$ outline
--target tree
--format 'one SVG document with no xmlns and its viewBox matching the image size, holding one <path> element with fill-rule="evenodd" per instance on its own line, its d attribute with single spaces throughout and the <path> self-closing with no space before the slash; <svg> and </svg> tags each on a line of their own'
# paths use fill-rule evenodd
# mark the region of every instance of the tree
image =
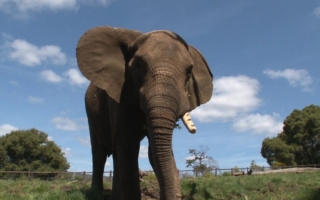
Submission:
<svg viewBox="0 0 320 200">
<path fill-rule="evenodd" d="M 297 165 L 320 164 L 320 107 L 315 105 L 311 105 L 299 110 L 295 109 L 284 121 L 283 131 L 277 136 L 273 138 L 267 138 L 263 141 L 261 151 L 262 156 L 267 159 L 267 161 L 271 166 L 275 164 L 288 165 Z"/>
<path fill-rule="evenodd" d="M 0 170 L 9 171 L 66 171 L 70 166 L 61 149 L 52 141 L 48 140 L 48 134 L 33 128 L 28 130 L 17 130 L 5 135 L 0 138 Z"/>
<path fill-rule="evenodd" d="M 189 149 L 189 153 L 191 156 L 191 158 L 190 159 L 186 159 L 186 167 L 192 167 L 197 177 L 199 173 L 202 176 L 214 169 L 218 169 L 218 162 L 212 158 L 213 157 L 207 155 L 207 151 L 210 149 L 206 146 L 205 148 L 203 145 L 200 145 L 200 150 L 193 149 Z"/>
<path fill-rule="evenodd" d="M 272 138 L 267 138 L 263 140 L 262 146 L 261 153 L 263 157 L 267 159 L 267 163 L 272 166 L 273 166 L 274 162 L 281 163 L 282 163 L 288 166 L 296 165 L 294 154 L 294 150 L 293 146 L 287 144 L 279 137 L 276 137 Z"/>
<path fill-rule="evenodd" d="M 254 171 L 264 171 L 264 167 L 262 166 L 257 165 L 255 161 L 253 160 L 252 160 L 250 165 L 250 169 Z"/>
<path fill-rule="evenodd" d="M 232 168 L 233 172 L 240 172 L 239 167 L 238 169 L 237 165 L 236 165 Z"/>
</svg>

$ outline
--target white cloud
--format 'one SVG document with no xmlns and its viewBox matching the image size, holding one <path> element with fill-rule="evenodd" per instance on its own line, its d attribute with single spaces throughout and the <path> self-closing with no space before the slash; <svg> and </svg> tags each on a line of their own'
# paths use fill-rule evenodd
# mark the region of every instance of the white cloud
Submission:
<svg viewBox="0 0 320 200">
<path fill-rule="evenodd" d="M 50 141 L 54 141 L 53 137 L 49 135 L 48 136 L 47 140 Z"/>
<path fill-rule="evenodd" d="M 282 71 L 277 71 L 271 70 L 267 69 L 269 70 L 264 70 L 263 73 L 267 75 L 270 78 L 274 79 L 283 78 L 287 80 L 291 86 L 295 86 L 293 87 L 300 86 L 303 90 L 304 91 L 310 91 L 310 85 L 311 85 L 313 81 L 312 78 L 306 70 L 302 69 L 286 69 Z"/>
<path fill-rule="evenodd" d="M 91 147 L 91 142 L 89 137 L 84 138 L 80 137 L 75 138 L 83 145 L 89 147 Z"/>
<path fill-rule="evenodd" d="M 74 69 L 71 69 L 66 72 L 66 76 L 68 77 L 68 82 L 72 85 L 85 85 L 89 83 L 89 81 L 83 76 L 82 75 L 77 69 L 73 68 Z"/>
<path fill-rule="evenodd" d="M 109 158 L 108 156 L 107 161 L 105 164 L 105 167 L 110 167 L 112 162 L 109 161 L 110 158 L 112 159 L 111 155 Z"/>
<path fill-rule="evenodd" d="M 113 0 L 97 0 L 98 2 L 105 6 L 109 5 Z"/>
<path fill-rule="evenodd" d="M 13 126 L 9 124 L 4 124 L 0 126 L 0 136 L 2 136 L 8 133 L 9 133 L 14 130 L 18 130 L 18 128 Z"/>
<path fill-rule="evenodd" d="M 12 12 L 17 11 L 15 12 L 25 13 L 29 11 L 36 11 L 45 10 L 47 9 L 55 11 L 56 10 L 71 9 L 75 9 L 77 5 L 77 0 L 1 0 L 0 3 L 0 9 L 1 9 L 7 12 Z"/>
<path fill-rule="evenodd" d="M 67 149 L 63 150 L 64 156 L 67 157 L 71 157 L 72 153 L 70 148 L 65 148 Z"/>
<path fill-rule="evenodd" d="M 252 114 L 245 116 L 237 118 L 234 122 L 233 127 L 236 131 L 240 132 L 244 132 L 249 131 L 253 133 L 259 134 L 266 133 L 273 136 L 278 134 L 278 133 L 282 132 L 283 124 L 283 123 L 278 120 L 278 116 L 277 114 L 269 115 L 263 115 L 256 113 L 258 114 Z"/>
<path fill-rule="evenodd" d="M 246 76 L 241 75 L 235 76 L 223 77 L 219 78 L 214 81 L 214 90 L 213 95 L 210 101 L 191 112 L 191 116 L 201 121 L 230 120 L 234 118 L 240 115 L 240 114 L 247 113 L 255 109 L 260 104 L 261 100 L 257 96 L 259 89 L 259 82 L 255 79 Z"/>
<path fill-rule="evenodd" d="M 315 8 L 313 12 L 313 16 L 314 14 L 315 16 L 320 18 L 320 6 L 316 8 Z"/>
<path fill-rule="evenodd" d="M 2 32 L 1 31 L 1 36 L 6 40 L 13 40 L 13 37 L 9 34 Z M 1 0 L 0 1 L 0 7 L 1 5 Z"/>
<path fill-rule="evenodd" d="M 140 158 L 148 158 L 148 146 L 140 146 L 139 157 Z"/>
<path fill-rule="evenodd" d="M 89 1 L 81 0 L 0 0 L 0 11 L 11 14 L 18 18 L 28 18 L 29 14 L 32 12 L 40 12 L 46 10 L 56 11 L 63 10 L 77 10 L 80 6 L 80 4 L 86 4 L 84 5 L 92 4 L 96 4 L 100 5 L 107 6 L 113 1 L 111 0 L 93 0 Z"/>
<path fill-rule="evenodd" d="M 53 123 L 54 123 L 57 129 L 69 131 L 76 131 L 80 129 L 82 129 L 82 127 L 80 126 L 74 121 L 68 118 L 64 117 L 56 117 L 50 121 Z"/>
<path fill-rule="evenodd" d="M 18 86 L 19 84 L 19 82 L 15 81 L 9 81 L 9 84 L 13 86 Z"/>
<path fill-rule="evenodd" d="M 41 73 L 41 77 L 45 80 L 49 82 L 56 83 L 63 81 L 63 78 L 58 75 L 51 70 L 43 70 Z"/>
<path fill-rule="evenodd" d="M 56 83 L 61 82 L 67 80 L 70 85 L 78 85 L 76 86 L 88 85 L 89 83 L 89 82 L 77 69 L 73 68 L 74 69 L 70 69 L 63 74 L 64 78 L 51 70 L 43 70 L 40 75 L 41 75 L 42 79 L 43 79 L 49 82 Z"/>
<path fill-rule="evenodd" d="M 188 156 L 184 159 L 186 160 L 190 160 L 195 159 L 195 156 Z"/>
<path fill-rule="evenodd" d="M 12 42 L 7 42 L 6 46 L 9 50 L 9 58 L 13 60 L 17 61 L 22 64 L 28 66 L 33 66 L 40 65 L 44 63 L 50 63 L 56 65 L 61 65 L 66 64 L 67 60 L 65 54 L 61 52 L 61 48 L 57 46 L 52 45 L 48 45 L 40 47 L 38 47 L 24 40 L 20 39 L 16 39 Z"/>
<path fill-rule="evenodd" d="M 30 96 L 29 95 L 27 99 L 28 101 L 29 102 L 35 104 L 43 104 L 44 102 L 45 101 L 41 98 Z"/>
</svg>

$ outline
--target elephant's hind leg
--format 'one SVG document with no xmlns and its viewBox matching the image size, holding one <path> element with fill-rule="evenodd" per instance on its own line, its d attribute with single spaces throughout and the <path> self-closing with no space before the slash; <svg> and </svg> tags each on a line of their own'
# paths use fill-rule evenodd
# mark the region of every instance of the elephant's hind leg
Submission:
<svg viewBox="0 0 320 200">
<path fill-rule="evenodd" d="M 111 133 L 110 129 L 109 116 L 106 103 L 107 105 L 106 95 L 104 91 L 91 84 L 88 88 L 86 94 L 85 98 L 86 110 L 87 114 L 90 133 L 91 145 L 92 150 L 93 172 L 92 183 L 91 188 L 99 192 L 103 192 L 103 179 L 104 167 L 106 162 L 107 156 L 111 154 Z"/>
</svg>

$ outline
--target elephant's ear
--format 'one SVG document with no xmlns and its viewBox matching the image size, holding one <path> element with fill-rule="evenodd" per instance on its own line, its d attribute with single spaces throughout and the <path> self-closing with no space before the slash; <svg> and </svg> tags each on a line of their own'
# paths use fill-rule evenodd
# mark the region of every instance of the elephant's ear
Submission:
<svg viewBox="0 0 320 200">
<path fill-rule="evenodd" d="M 122 89 L 125 79 L 125 66 L 129 56 L 128 45 L 136 39 L 142 33 L 130 30 L 105 26 L 106 27 L 97 27 L 89 30 L 79 39 L 76 50 L 76 55 L 79 68 L 83 75 L 98 87 L 106 91 L 110 97 L 119 103 Z"/>
<path fill-rule="evenodd" d="M 189 96 L 190 109 L 192 110 L 201 104 L 203 104 L 209 101 L 212 95 L 213 89 L 213 77 L 209 67 L 205 59 L 199 51 L 195 48 L 191 46 L 189 46 L 189 51 L 194 62 L 194 66 L 193 67 L 191 76 L 188 83 L 187 84 L 187 89 Z"/>
</svg>

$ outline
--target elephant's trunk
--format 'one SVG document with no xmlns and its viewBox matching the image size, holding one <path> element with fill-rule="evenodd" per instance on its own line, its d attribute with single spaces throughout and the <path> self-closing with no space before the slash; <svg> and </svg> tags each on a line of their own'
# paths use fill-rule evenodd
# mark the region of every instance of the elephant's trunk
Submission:
<svg viewBox="0 0 320 200">
<path fill-rule="evenodd" d="M 174 199 L 176 195 L 175 187 L 174 172 L 172 168 L 173 164 L 172 155 L 172 132 L 175 125 L 174 115 L 171 109 L 160 107 L 155 107 L 154 109 L 150 110 L 149 115 L 152 116 L 148 122 L 150 144 L 153 157 L 153 161 L 160 187 L 160 191 L 161 199 Z"/>
<path fill-rule="evenodd" d="M 150 147 L 154 166 L 160 187 L 160 193 L 161 199 L 175 199 L 176 197 L 174 174 L 173 163 L 174 162 L 172 154 L 172 133 L 178 118 L 179 106 L 179 92 L 172 84 L 173 80 L 167 77 L 165 79 L 162 75 L 162 78 L 157 79 L 156 84 L 149 88 L 145 95 L 146 105 L 145 110 L 148 126 Z"/>
</svg>

